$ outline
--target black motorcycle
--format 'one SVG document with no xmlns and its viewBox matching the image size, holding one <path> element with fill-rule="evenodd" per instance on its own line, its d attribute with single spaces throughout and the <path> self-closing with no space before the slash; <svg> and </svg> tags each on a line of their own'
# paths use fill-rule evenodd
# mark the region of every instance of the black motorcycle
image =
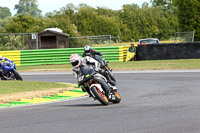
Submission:
<svg viewBox="0 0 200 133">
<path fill-rule="evenodd" d="M 82 87 L 83 91 L 85 91 L 92 97 L 96 100 L 96 99 L 101 103 L 104 105 L 108 105 L 110 102 L 115 103 L 119 103 L 121 100 L 121 98 L 116 87 L 117 86 L 113 86 L 107 82 L 107 79 L 103 76 L 95 71 L 91 66 L 85 65 L 80 67 L 80 73 L 78 79 L 78 85 Z M 106 81 L 102 83 L 105 83 L 111 87 L 112 88 L 110 92 L 109 90 L 109 94 L 106 94 L 106 91 L 104 87 L 103 87 L 104 85 L 99 83 L 96 79 L 100 79 Z M 75 76 L 77 73 L 74 69 L 73 71 Z"/>
</svg>

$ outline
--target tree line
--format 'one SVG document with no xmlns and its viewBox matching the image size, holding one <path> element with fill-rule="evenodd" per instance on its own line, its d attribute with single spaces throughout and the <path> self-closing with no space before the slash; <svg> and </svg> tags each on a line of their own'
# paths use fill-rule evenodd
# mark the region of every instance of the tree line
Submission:
<svg viewBox="0 0 200 133">
<path fill-rule="evenodd" d="M 114 10 L 104 7 L 100 7 L 94 8 L 82 3 L 76 6 L 70 3 L 65 6 L 58 11 L 51 12 L 47 13 L 43 17 L 41 14 L 42 11 L 38 9 L 37 0 L 20 0 L 18 4 L 15 5 L 15 9 L 18 12 L 12 17 L 10 10 L 6 7 L 0 7 L 0 33 L 37 33 L 42 31 L 47 28 L 57 27 L 63 30 L 64 33 L 68 33 L 71 37 L 84 36 L 106 35 L 119 36 L 122 42 L 130 42 L 137 41 L 141 38 L 157 38 L 161 40 L 168 40 L 173 37 L 174 33 L 177 31 L 193 31 L 195 28 L 195 41 L 200 41 L 200 0 L 151 0 L 151 4 L 145 3 L 140 7 L 136 4 L 129 4 L 123 5 L 121 10 Z M 0 45 L 2 45 L 3 40 L 0 35 Z"/>
</svg>

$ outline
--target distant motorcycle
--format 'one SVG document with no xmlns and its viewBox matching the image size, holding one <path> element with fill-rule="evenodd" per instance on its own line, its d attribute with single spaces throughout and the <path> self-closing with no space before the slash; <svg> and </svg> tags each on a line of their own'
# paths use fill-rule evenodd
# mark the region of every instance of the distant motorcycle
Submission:
<svg viewBox="0 0 200 133">
<path fill-rule="evenodd" d="M 97 78 L 102 79 L 107 82 L 107 79 L 103 76 L 100 74 L 95 72 L 95 70 L 88 66 L 85 66 L 80 68 L 81 70 L 81 74 L 78 78 L 78 82 L 79 86 L 82 86 L 82 89 L 87 92 L 88 92 L 89 95 L 95 99 L 96 99 L 101 103 L 104 105 L 108 105 L 109 103 L 110 102 L 115 103 L 119 103 L 121 100 L 121 98 L 116 87 L 111 85 L 112 84 L 107 83 L 109 86 L 113 88 L 110 92 L 109 97 L 107 97 L 105 92 L 104 89 L 101 84 L 96 81 Z"/>
<path fill-rule="evenodd" d="M 3 71 L 4 76 L 9 79 L 12 80 L 23 80 L 20 74 L 17 72 L 15 64 L 13 61 L 4 61 L 6 62 L 2 62 L 1 61 L 0 66 Z M 1 79 L 2 80 L 3 80 L 2 76 Z"/>
</svg>

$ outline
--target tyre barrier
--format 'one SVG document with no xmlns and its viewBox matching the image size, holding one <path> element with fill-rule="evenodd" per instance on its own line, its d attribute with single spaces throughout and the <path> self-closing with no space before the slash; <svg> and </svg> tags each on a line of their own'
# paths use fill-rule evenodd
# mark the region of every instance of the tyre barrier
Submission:
<svg viewBox="0 0 200 133">
<path fill-rule="evenodd" d="M 45 103 L 58 101 L 72 99 L 85 96 L 89 94 L 85 92 L 83 92 L 81 88 L 75 87 L 77 88 L 72 90 L 66 91 L 62 92 L 64 93 L 59 93 L 55 95 L 51 96 L 45 96 L 42 98 L 38 98 L 38 97 L 30 99 L 25 99 L 23 98 L 19 100 L 21 101 L 8 101 L 8 103 L 6 104 L 0 104 L 0 108 L 3 107 L 8 107 L 23 106 L 27 105 L 36 104 Z M 76 86 L 78 85 L 74 85 L 73 84 L 71 85 Z"/>
</svg>

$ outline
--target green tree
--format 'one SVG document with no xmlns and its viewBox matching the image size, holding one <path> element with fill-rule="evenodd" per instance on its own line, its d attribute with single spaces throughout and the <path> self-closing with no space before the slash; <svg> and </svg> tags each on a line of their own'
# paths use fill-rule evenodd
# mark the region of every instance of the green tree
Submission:
<svg viewBox="0 0 200 133">
<path fill-rule="evenodd" d="M 76 27 L 72 24 L 69 16 L 64 14 L 58 14 L 60 15 L 56 15 L 46 20 L 45 25 L 43 28 L 43 29 L 47 28 L 51 28 L 58 27 L 60 29 L 62 29 L 64 33 L 67 33 L 71 35 L 69 36 L 75 36 L 76 31 Z"/>
<path fill-rule="evenodd" d="M 101 7 L 97 7 L 96 11 L 98 15 L 104 15 L 110 17 L 119 17 L 119 11 L 118 10 L 114 10 L 107 8 Z"/>
<path fill-rule="evenodd" d="M 20 0 L 19 3 L 20 4 L 16 4 L 14 9 L 17 10 L 17 14 L 21 14 L 25 16 L 26 15 L 31 14 L 33 16 L 41 16 L 41 10 L 38 9 L 37 0 Z"/>
<path fill-rule="evenodd" d="M 5 7 L 0 7 L 0 19 L 3 19 L 9 16 L 11 16 L 11 13 L 9 8 Z"/>
<path fill-rule="evenodd" d="M 141 9 L 138 5 L 132 4 L 124 5 L 122 11 L 121 9 L 120 18 L 123 23 L 121 26 L 124 29 L 121 29 L 122 35 L 122 41 L 137 41 L 142 38 L 150 38 L 152 37 L 162 39 L 160 40 L 168 39 L 174 35 L 175 30 L 177 26 L 177 18 L 173 13 L 164 11 L 164 10 L 159 7 L 149 7 L 148 3 L 144 3 Z"/>
<path fill-rule="evenodd" d="M 175 5 L 176 5 L 178 9 L 177 13 L 179 21 L 180 27 L 182 31 L 193 31 L 195 28 L 195 41 L 200 41 L 200 0 L 175 0 Z"/>
<path fill-rule="evenodd" d="M 69 18 L 73 17 L 74 14 L 76 10 L 76 7 L 71 3 L 68 4 L 64 7 L 60 9 L 62 10 L 60 10 L 62 14 L 66 14 L 67 15 L 71 17 Z"/>
<path fill-rule="evenodd" d="M 121 29 L 124 31 L 122 31 L 122 35 L 124 35 L 124 37 L 121 37 L 125 39 L 121 41 L 129 41 L 134 40 L 134 41 L 139 39 L 140 38 L 139 35 L 137 22 L 139 11 L 139 6 L 135 4 L 131 4 L 133 5 L 123 5 L 123 8 L 120 13 L 120 18 L 122 22 L 123 20 L 123 24 L 126 28 L 127 26 L 126 30 Z"/>
<path fill-rule="evenodd" d="M 5 25 L 13 18 L 10 16 L 7 17 L 3 19 L 0 19 L 0 33 L 3 33 L 4 31 L 4 29 Z"/>
<path fill-rule="evenodd" d="M 80 7 L 74 17 L 74 24 L 77 25 L 78 31 L 81 32 L 82 35 L 87 36 L 91 36 L 96 34 L 94 32 L 97 27 L 95 26 L 97 22 L 97 13 L 96 13 L 94 8 L 86 6 L 87 5 L 79 5 Z"/>
<path fill-rule="evenodd" d="M 35 33 L 41 30 L 41 27 L 44 27 L 45 24 L 43 23 L 46 22 L 42 19 L 40 19 L 36 17 L 34 17 L 30 15 L 24 16 L 21 14 L 19 15 L 18 15 L 12 18 L 12 20 L 8 22 L 5 26 L 5 32 L 8 33 Z"/>
<path fill-rule="evenodd" d="M 94 8 L 87 6 L 83 6 L 83 5 L 77 10 L 79 11 L 75 13 L 74 18 L 74 24 L 77 25 L 78 30 L 81 34 L 85 36 L 102 35 L 106 35 L 110 34 L 114 36 L 119 35 L 120 33 L 120 25 L 119 18 L 115 17 L 111 17 L 108 15 L 99 15 L 97 10 L 94 9 Z"/>
<path fill-rule="evenodd" d="M 152 6 L 156 7 L 158 6 L 167 7 L 171 5 L 169 4 L 171 4 L 173 0 L 151 0 Z"/>
<path fill-rule="evenodd" d="M 158 7 L 165 11 L 175 14 L 176 14 L 177 9 L 175 5 L 175 0 L 151 0 L 152 6 L 153 7 Z"/>
<path fill-rule="evenodd" d="M 110 17 L 103 15 L 97 17 L 97 22 L 94 28 L 95 29 L 94 32 L 95 35 L 107 35 L 118 36 L 120 33 L 120 26 L 119 19 L 115 17 Z"/>
</svg>

